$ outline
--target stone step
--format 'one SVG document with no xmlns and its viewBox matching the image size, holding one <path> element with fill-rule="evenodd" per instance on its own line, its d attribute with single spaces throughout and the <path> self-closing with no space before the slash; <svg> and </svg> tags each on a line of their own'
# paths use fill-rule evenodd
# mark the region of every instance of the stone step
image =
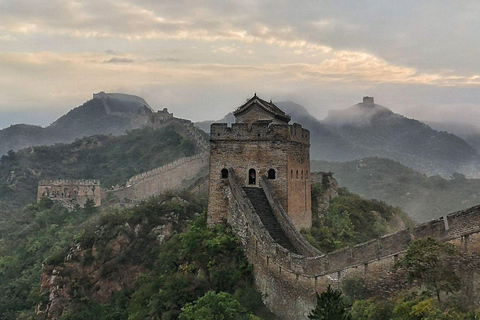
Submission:
<svg viewBox="0 0 480 320">
<path fill-rule="evenodd" d="M 280 245 L 286 249 L 294 253 L 299 254 L 298 250 L 297 250 L 283 230 L 280 224 L 276 218 L 274 214 L 263 189 L 261 188 L 247 187 L 243 187 L 244 190 L 251 202 L 256 212 L 260 218 L 265 227 L 273 239 Z"/>
</svg>

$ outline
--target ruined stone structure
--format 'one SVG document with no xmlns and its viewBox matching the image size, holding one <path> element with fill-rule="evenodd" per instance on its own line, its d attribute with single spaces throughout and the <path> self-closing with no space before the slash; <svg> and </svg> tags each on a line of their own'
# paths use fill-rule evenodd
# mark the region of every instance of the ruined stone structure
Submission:
<svg viewBox="0 0 480 320">
<path fill-rule="evenodd" d="M 101 205 L 101 195 L 100 180 L 41 180 L 38 185 L 37 196 L 37 202 L 43 197 L 47 197 L 55 201 L 61 202 L 66 208 L 71 209 L 77 204 L 83 207 L 88 199 L 92 199 L 97 207 Z"/>
<path fill-rule="evenodd" d="M 363 96 L 363 105 L 367 107 L 374 107 L 375 103 L 374 105 L 374 97 L 365 96 L 364 98 Z"/>
<path fill-rule="evenodd" d="M 297 229 L 309 227 L 311 223 L 309 192 L 312 179 L 324 183 L 335 184 L 329 173 L 309 174 L 308 144 L 309 134 L 299 125 L 288 125 L 289 118 L 273 105 L 255 96 L 235 111 L 236 123 L 229 127 L 225 124 L 211 124 L 211 146 L 208 220 L 211 225 L 225 218 L 231 226 L 242 244 L 248 260 L 253 265 L 256 285 L 265 296 L 265 304 L 281 319 L 307 319 L 308 314 L 315 306 L 315 293 L 324 291 L 328 285 L 339 287 L 345 278 L 363 278 L 369 291 L 386 296 L 405 286 L 405 278 L 393 269 L 394 263 L 414 238 L 429 236 L 456 244 L 470 257 L 468 266 L 461 267 L 470 270 L 470 281 L 480 281 L 480 276 L 476 271 L 480 266 L 480 206 L 454 213 L 442 218 L 419 225 L 412 231 L 404 230 L 349 248 L 327 254 L 322 254 L 306 242 L 299 233 Z M 250 172 L 254 174 L 251 181 Z M 308 205 L 301 201 L 308 201 Z"/>
<path fill-rule="evenodd" d="M 225 124 L 212 124 L 210 135 L 210 178 L 208 216 L 210 224 L 217 222 L 226 217 L 228 205 L 225 189 L 228 185 L 229 172 L 233 171 L 239 185 L 248 188 L 259 188 L 262 179 L 267 179 L 270 184 L 274 194 L 294 225 L 298 230 L 311 227 L 312 222 L 310 192 L 310 170 L 309 150 L 310 132 L 298 124 L 289 125 L 290 117 L 270 102 L 265 101 L 255 96 L 248 101 L 234 112 L 236 122 L 230 127 Z"/>
</svg>

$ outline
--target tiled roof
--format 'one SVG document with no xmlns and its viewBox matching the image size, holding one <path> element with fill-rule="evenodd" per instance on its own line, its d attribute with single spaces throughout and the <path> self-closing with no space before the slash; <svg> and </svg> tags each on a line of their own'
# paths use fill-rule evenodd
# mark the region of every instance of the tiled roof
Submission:
<svg viewBox="0 0 480 320">
<path fill-rule="evenodd" d="M 291 117 L 284 112 L 271 102 L 272 101 L 268 102 L 259 98 L 256 94 L 244 104 L 236 109 L 233 114 L 236 116 L 241 114 L 248 110 L 252 106 L 256 104 L 266 111 L 274 116 L 276 118 L 288 122 L 290 121 Z"/>
</svg>

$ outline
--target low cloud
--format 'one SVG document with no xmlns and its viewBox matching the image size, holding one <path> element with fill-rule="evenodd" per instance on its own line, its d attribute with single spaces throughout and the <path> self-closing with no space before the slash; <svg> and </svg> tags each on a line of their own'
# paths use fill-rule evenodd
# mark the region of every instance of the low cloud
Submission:
<svg viewBox="0 0 480 320">
<path fill-rule="evenodd" d="M 50 105 L 65 105 L 70 101 L 82 101 L 93 92 L 123 90 L 160 99 L 159 92 L 165 94 L 165 99 L 180 106 L 195 101 L 194 93 L 209 104 L 208 97 L 223 92 L 217 103 L 225 103 L 227 95 L 238 97 L 262 90 L 276 96 L 296 97 L 317 103 L 322 100 L 340 105 L 352 100 L 351 96 L 378 94 L 389 85 L 389 94 L 401 101 L 412 97 L 423 99 L 425 89 L 432 98 L 447 88 L 457 90 L 477 87 L 480 83 L 480 63 L 473 48 L 480 46 L 480 38 L 475 36 L 480 23 L 476 17 L 480 4 L 471 3 L 453 4 L 441 2 L 434 6 L 421 3 L 385 2 L 351 3 L 347 6 L 340 2 L 310 1 L 299 4 L 284 0 L 277 1 L 274 7 L 268 1 L 240 1 L 228 0 L 211 3 L 186 1 L 129 0 L 121 1 L 88 0 L 80 1 L 50 0 L 0 0 L 0 68 L 2 91 L 0 95 L 0 108 L 27 107 L 37 104 Z M 301 95 L 314 95 L 307 99 Z"/>
<path fill-rule="evenodd" d="M 126 58 L 115 57 L 104 61 L 106 63 L 132 63 L 136 61 L 134 59 Z"/>
</svg>

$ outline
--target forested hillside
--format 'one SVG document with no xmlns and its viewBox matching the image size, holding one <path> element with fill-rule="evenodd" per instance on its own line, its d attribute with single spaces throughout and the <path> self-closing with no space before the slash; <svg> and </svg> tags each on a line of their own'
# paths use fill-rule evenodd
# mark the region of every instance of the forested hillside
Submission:
<svg viewBox="0 0 480 320">
<path fill-rule="evenodd" d="M 89 319 L 109 320 L 118 319 L 197 319 L 198 313 L 213 310 L 227 314 L 233 311 L 232 319 L 274 319 L 262 303 L 260 294 L 253 286 L 252 268 L 245 259 L 240 245 L 228 226 L 221 224 L 210 229 L 206 224 L 206 199 L 192 196 L 186 193 L 165 193 L 133 208 L 121 209 L 105 208 L 101 210 L 91 206 L 71 212 L 45 198 L 40 203 L 28 205 L 22 210 L 16 210 L 2 214 L 0 252 L 0 311 L 3 319 Z M 366 200 L 341 189 L 340 196 L 330 203 L 329 211 L 315 212 L 315 227 L 305 233 L 322 250 L 329 251 L 368 240 L 404 227 L 410 221 L 398 210 L 380 202 Z M 317 200 L 321 198 L 324 191 L 320 185 L 315 185 L 312 195 Z"/>
<path fill-rule="evenodd" d="M 3 319 L 118 319 L 177 319 L 185 305 L 198 299 L 212 291 L 225 293 L 219 296 L 214 295 L 213 299 L 222 299 L 232 304 L 238 313 L 264 315 L 264 319 L 271 318 L 262 303 L 260 294 L 254 289 L 251 270 L 234 235 L 226 225 L 219 225 L 212 229 L 206 227 L 205 199 L 193 198 L 187 194 L 166 194 L 150 200 L 132 209 L 106 209 L 100 212 L 91 207 L 70 212 L 47 199 L 6 216 L 1 226 L 0 257 L 0 313 Z"/>
<path fill-rule="evenodd" d="M 365 198 L 382 200 L 391 205 L 400 207 L 419 223 L 442 216 L 452 212 L 470 207 L 480 203 L 480 179 L 466 179 L 463 174 L 453 173 L 450 179 L 446 179 L 439 176 L 433 176 L 429 177 L 392 160 L 373 157 L 355 161 L 343 162 L 311 161 L 311 171 L 320 171 L 333 172 L 335 177 L 341 185 Z"/>
<path fill-rule="evenodd" d="M 375 200 L 368 200 L 350 192 L 345 188 L 338 188 L 338 196 L 332 199 L 325 205 L 324 196 L 329 193 L 328 186 L 315 182 L 312 186 L 312 209 L 313 219 L 312 228 L 307 230 L 303 230 L 302 233 L 306 240 L 316 247 L 322 252 L 326 253 L 365 242 L 382 236 L 391 233 L 413 226 L 413 221 L 400 208 L 390 206 L 381 201 Z"/>
<path fill-rule="evenodd" d="M 147 128 L 130 131 L 125 135 L 116 137 L 111 135 L 99 135 L 77 140 L 70 144 L 59 144 L 52 146 L 41 146 L 24 149 L 17 152 L 12 151 L 0 158 L 0 207 L 20 207 L 35 201 L 37 187 L 39 179 L 100 179 L 102 187 L 110 187 L 118 184 L 122 184 L 133 175 L 161 166 L 178 158 L 195 154 L 198 150 L 194 142 L 185 138 L 169 126 L 159 130 L 155 130 Z"/>
</svg>

